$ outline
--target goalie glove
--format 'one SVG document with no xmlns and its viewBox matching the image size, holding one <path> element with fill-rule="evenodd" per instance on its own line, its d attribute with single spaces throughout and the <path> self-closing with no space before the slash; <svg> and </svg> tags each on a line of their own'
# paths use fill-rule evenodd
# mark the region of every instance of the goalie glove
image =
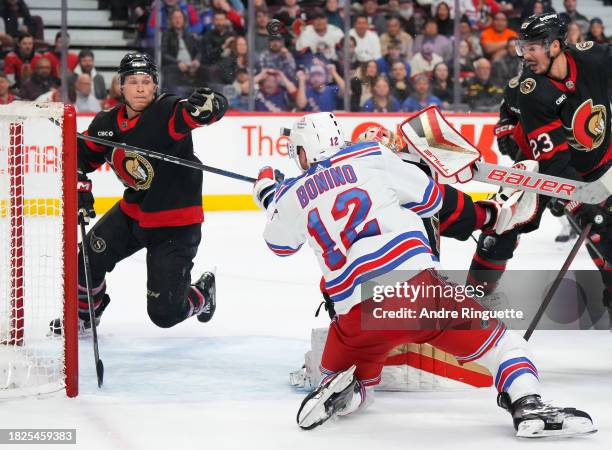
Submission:
<svg viewBox="0 0 612 450">
<path fill-rule="evenodd" d="M 261 209 L 266 210 L 275 195 L 278 184 L 284 180 L 284 174 L 278 170 L 275 170 L 271 167 L 267 166 L 260 169 L 257 179 L 254 185 L 253 196 L 256 203 Z"/>
<path fill-rule="evenodd" d="M 94 208 L 94 197 L 92 193 L 92 183 L 84 172 L 78 170 L 77 186 L 79 225 L 82 221 L 86 224 L 88 224 L 91 218 L 95 218 L 96 214 Z"/>
<path fill-rule="evenodd" d="M 228 101 L 223 95 L 208 88 L 197 88 L 187 99 L 186 106 L 191 116 L 200 124 L 207 124 L 215 121 L 224 115 L 228 108 Z"/>
<path fill-rule="evenodd" d="M 407 145 L 409 153 L 418 154 L 431 169 L 433 177 L 438 183 L 446 184 L 455 183 L 465 183 L 473 178 L 473 165 L 481 156 L 479 150 L 470 143 L 453 128 L 449 124 L 436 106 L 430 106 L 413 115 L 400 125 L 400 130 Z"/>
</svg>

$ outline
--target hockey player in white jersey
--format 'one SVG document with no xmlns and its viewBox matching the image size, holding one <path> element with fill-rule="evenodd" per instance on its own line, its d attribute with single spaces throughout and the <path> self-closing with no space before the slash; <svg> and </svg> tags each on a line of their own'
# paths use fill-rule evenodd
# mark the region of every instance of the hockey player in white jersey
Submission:
<svg viewBox="0 0 612 450">
<path fill-rule="evenodd" d="M 296 253 L 307 240 L 315 253 L 322 271 L 324 289 L 334 304 L 335 316 L 331 323 L 321 362 L 324 377 L 319 386 L 303 400 L 296 420 L 302 429 L 313 429 L 334 416 L 343 416 L 356 411 L 365 403 L 367 388 L 378 383 L 387 354 L 398 345 L 413 342 L 428 343 L 455 356 L 460 363 L 475 361 L 488 368 L 494 376 L 499 405 L 511 412 L 518 436 L 533 437 L 589 433 L 595 431 L 589 414 L 572 408 L 552 407 L 541 402 L 538 374 L 524 339 L 508 330 L 502 322 L 492 319 L 487 322 L 449 319 L 437 321 L 435 327 L 369 328 L 361 325 L 365 311 L 371 311 L 373 298 L 361 300 L 361 286 L 367 281 L 391 271 L 406 270 L 413 274 L 406 283 L 450 287 L 435 271 L 436 262 L 421 219 L 431 216 L 440 208 L 441 196 L 436 184 L 416 166 L 402 162 L 392 151 L 377 142 L 346 143 L 343 131 L 333 113 L 316 113 L 300 117 L 289 132 L 289 154 L 303 172 L 299 177 L 282 180 L 279 172 L 267 167 L 262 169 L 254 186 L 254 199 L 268 214 L 263 238 L 271 250 L 280 257 Z M 462 302 L 433 298 L 433 308 L 463 308 L 484 309 L 469 296 Z M 381 305 L 390 304 L 393 299 L 387 295 Z"/>
</svg>

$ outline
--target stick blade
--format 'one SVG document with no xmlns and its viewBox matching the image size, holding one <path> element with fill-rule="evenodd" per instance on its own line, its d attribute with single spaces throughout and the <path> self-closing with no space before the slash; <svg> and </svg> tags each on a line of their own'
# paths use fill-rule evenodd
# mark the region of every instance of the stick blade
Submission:
<svg viewBox="0 0 612 450">
<path fill-rule="evenodd" d="M 104 366 L 102 360 L 98 359 L 100 360 L 97 361 L 96 368 L 98 387 L 101 388 L 103 384 L 104 370 Z"/>
</svg>

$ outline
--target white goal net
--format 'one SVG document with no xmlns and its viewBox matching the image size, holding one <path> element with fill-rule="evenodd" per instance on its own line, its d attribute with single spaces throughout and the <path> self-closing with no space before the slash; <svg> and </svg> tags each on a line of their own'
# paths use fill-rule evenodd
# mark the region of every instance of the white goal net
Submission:
<svg viewBox="0 0 612 450">
<path fill-rule="evenodd" d="M 29 101 L 0 106 L 0 398 L 46 393 L 66 389 L 68 395 L 76 395 L 76 276 L 76 178 L 75 117 L 74 110 L 59 103 L 34 104 Z M 60 336 L 50 333 L 50 321 L 59 318 L 63 328 Z"/>
</svg>

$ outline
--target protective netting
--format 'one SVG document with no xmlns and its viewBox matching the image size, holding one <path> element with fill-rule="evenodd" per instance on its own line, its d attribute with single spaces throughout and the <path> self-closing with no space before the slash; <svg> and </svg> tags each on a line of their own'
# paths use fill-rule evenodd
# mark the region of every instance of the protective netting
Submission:
<svg viewBox="0 0 612 450">
<path fill-rule="evenodd" d="M 63 255 L 62 137 L 63 104 L 38 105 L 22 102 L 0 107 L 0 398 L 56 391 L 64 388 L 64 338 L 51 336 L 49 325 L 52 320 L 63 317 L 64 292 L 63 287 L 64 260 Z"/>
</svg>

